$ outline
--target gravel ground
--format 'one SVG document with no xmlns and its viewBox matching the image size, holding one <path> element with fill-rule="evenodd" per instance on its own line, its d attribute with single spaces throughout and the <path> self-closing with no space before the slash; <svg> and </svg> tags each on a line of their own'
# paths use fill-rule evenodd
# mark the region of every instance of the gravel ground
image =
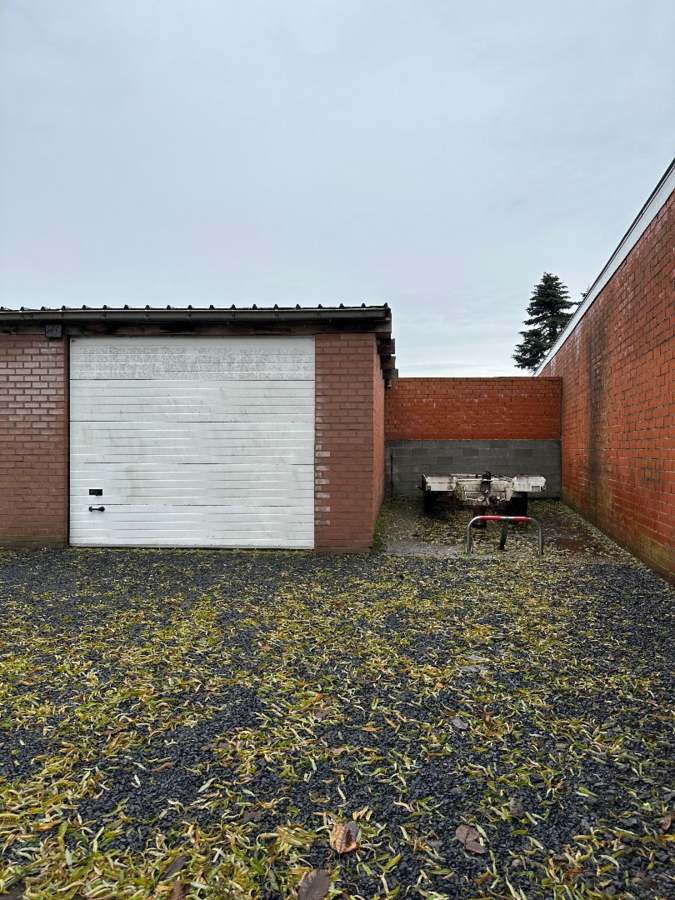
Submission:
<svg viewBox="0 0 675 900">
<path fill-rule="evenodd" d="M 39 898 L 256 898 L 319 897 L 538 898 L 675 898 L 674 589 L 559 505 L 541 502 L 531 508 L 545 523 L 550 546 L 542 560 L 533 555 L 534 534 L 514 531 L 503 554 L 497 551 L 498 529 L 481 534 L 473 558 L 461 554 L 464 513 L 422 518 L 413 504 L 388 503 L 382 517 L 379 551 L 367 556 L 317 556 L 307 553 L 200 551 L 0 551 L 2 641 L 0 664 L 0 896 Z M 351 820 L 356 849 L 339 854 L 335 825 Z M 329 882 L 313 892 L 305 872 L 326 871 Z"/>
</svg>

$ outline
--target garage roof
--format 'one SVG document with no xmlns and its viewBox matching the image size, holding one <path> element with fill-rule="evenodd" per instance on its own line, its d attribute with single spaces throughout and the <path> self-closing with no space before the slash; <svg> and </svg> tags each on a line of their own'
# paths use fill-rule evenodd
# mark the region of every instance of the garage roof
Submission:
<svg viewBox="0 0 675 900">
<path fill-rule="evenodd" d="M 195 326 L 222 325 L 254 329 L 258 326 L 272 327 L 276 325 L 315 327 L 319 330 L 375 332 L 378 338 L 378 350 L 386 379 L 396 377 L 391 309 L 386 305 L 365 305 L 351 307 L 341 304 L 337 307 L 302 307 L 298 304 L 294 307 L 256 307 L 220 307 L 213 305 L 206 307 L 189 306 L 183 307 L 132 307 L 128 305 L 113 307 L 105 305 L 98 307 L 50 307 L 12 309 L 0 306 L 0 326 L 42 325 L 105 326 L 113 330 L 118 326 L 131 325 L 163 326 Z"/>
</svg>

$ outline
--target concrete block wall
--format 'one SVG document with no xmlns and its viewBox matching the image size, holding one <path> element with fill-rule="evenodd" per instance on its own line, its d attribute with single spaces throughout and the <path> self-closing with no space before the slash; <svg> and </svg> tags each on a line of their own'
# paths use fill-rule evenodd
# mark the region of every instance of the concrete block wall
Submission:
<svg viewBox="0 0 675 900">
<path fill-rule="evenodd" d="M 439 475 L 454 473 L 482 474 L 487 469 L 495 475 L 543 475 L 547 480 L 547 490 L 543 497 L 556 498 L 561 495 L 561 446 L 559 440 L 533 440 L 481 439 L 475 440 L 430 440 L 426 441 L 398 440 L 388 441 L 386 448 L 386 466 L 388 493 L 392 496 L 421 496 L 418 488 L 422 474 Z"/>
<path fill-rule="evenodd" d="M 565 501 L 664 576 L 675 581 L 675 191 L 664 202 L 644 232 L 544 369 L 543 375 L 563 378 L 562 432 L 563 442 L 563 497 Z"/>
<path fill-rule="evenodd" d="M 45 546 L 60 547 L 67 545 L 68 527 L 68 432 L 67 345 L 65 340 L 49 340 L 41 334 L 0 334 L 0 546 L 13 547 Z"/>
</svg>

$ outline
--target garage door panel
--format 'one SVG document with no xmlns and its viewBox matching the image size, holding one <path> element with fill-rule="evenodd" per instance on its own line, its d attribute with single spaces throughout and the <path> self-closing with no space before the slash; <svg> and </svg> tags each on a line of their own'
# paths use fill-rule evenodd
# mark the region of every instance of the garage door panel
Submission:
<svg viewBox="0 0 675 900">
<path fill-rule="evenodd" d="M 254 448 L 230 446 L 227 448 L 204 445 L 199 448 L 199 464 L 220 464 L 224 462 L 239 460 L 259 469 L 279 465 L 306 466 L 306 454 L 301 447 Z M 192 465 L 196 449 L 189 444 L 173 447 L 158 448 L 150 442 L 143 442 L 143 445 L 131 450 L 127 448 L 112 448 L 106 458 L 113 463 L 125 463 L 130 466 L 145 462 L 148 452 L 155 450 L 158 454 L 158 463 L 167 467 Z M 100 455 L 94 447 L 93 449 L 72 455 L 71 460 L 73 465 L 96 465 L 100 460 Z M 159 460 L 161 450 L 161 464 Z"/>
<path fill-rule="evenodd" d="M 201 422 L 185 423 L 185 427 L 176 427 L 176 423 L 153 421 L 112 422 L 106 421 L 80 421 L 72 423 L 72 433 L 77 440 L 90 443 L 103 442 L 113 446 L 129 446 L 140 441 L 156 441 L 160 443 L 190 441 L 195 433 L 202 435 L 205 441 L 223 446 L 231 441 L 240 444 L 268 444 L 277 442 L 290 445 L 299 443 L 304 446 L 314 438 L 313 424 L 289 422 L 280 428 L 279 424 L 260 422 L 238 423 L 208 422 L 206 428 L 200 428 Z"/>
<path fill-rule="evenodd" d="M 159 505 L 142 507 L 114 506 L 106 507 L 105 513 L 93 513 L 82 531 L 83 542 L 89 546 L 222 546 L 226 543 L 228 547 L 279 547 L 280 543 L 291 548 L 311 548 L 313 544 L 313 516 L 301 507 L 288 507 L 272 510 L 252 510 L 248 507 L 197 506 L 176 508 Z"/>
<path fill-rule="evenodd" d="M 85 546 L 313 547 L 314 465 L 314 346 L 312 338 L 84 338 L 71 341 L 71 544 Z M 89 507 L 105 506 L 105 512 L 89 511 Z M 104 491 L 101 496 L 89 495 L 91 489 Z"/>
<path fill-rule="evenodd" d="M 313 339 L 300 337 L 266 338 L 252 337 L 222 338 L 200 337 L 152 338 L 137 337 L 133 338 L 78 338 L 77 351 L 71 360 L 71 377 L 75 380 L 143 380 L 216 381 L 280 381 L 297 380 L 314 381 Z M 307 352 L 311 342 L 312 352 Z"/>
<path fill-rule="evenodd" d="M 98 504 L 140 504 L 154 503 L 184 505 L 213 504 L 218 498 L 223 505 L 248 503 L 252 506 L 276 506 L 289 504 L 289 496 L 303 507 L 313 498 L 312 472 L 298 466 L 279 466 L 265 477 L 258 477 L 252 466 L 240 471 L 216 471 L 223 468 L 200 465 L 184 466 L 178 477 L 167 477 L 155 472 L 151 478 L 137 472 L 129 472 L 129 466 L 113 467 L 99 465 L 90 467 L 89 473 L 72 480 L 71 495 L 75 503 Z M 90 495 L 89 490 L 102 490 L 102 496 Z"/>
<path fill-rule="evenodd" d="M 94 408 L 95 421 L 120 422 L 135 421 L 203 421 L 241 423 L 268 422 L 297 422 L 313 426 L 313 384 L 305 381 L 273 382 L 265 387 L 265 396 L 261 397 L 259 383 L 236 382 L 232 385 L 204 382 L 196 394 L 193 383 L 174 382 L 74 381 L 71 388 L 72 421 L 89 421 Z"/>
</svg>

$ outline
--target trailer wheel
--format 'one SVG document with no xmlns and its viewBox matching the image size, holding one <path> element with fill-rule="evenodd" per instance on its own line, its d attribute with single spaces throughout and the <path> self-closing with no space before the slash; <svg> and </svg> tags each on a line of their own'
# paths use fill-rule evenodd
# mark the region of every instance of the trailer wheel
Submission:
<svg viewBox="0 0 675 900">
<path fill-rule="evenodd" d="M 435 492 L 426 490 L 424 490 L 423 495 L 423 509 L 425 514 L 430 515 L 434 513 L 435 509 L 435 505 L 436 497 Z"/>
<path fill-rule="evenodd" d="M 507 515 L 512 516 L 528 516 L 528 492 L 514 492 L 506 507 Z"/>
</svg>

